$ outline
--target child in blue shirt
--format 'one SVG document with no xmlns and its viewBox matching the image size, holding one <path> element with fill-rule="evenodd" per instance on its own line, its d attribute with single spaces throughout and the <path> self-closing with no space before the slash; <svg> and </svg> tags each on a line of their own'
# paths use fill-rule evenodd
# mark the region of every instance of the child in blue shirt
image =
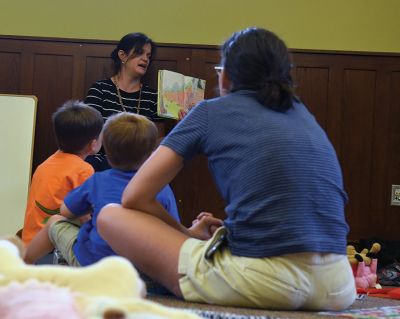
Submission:
<svg viewBox="0 0 400 319">
<path fill-rule="evenodd" d="M 103 206 L 110 203 L 120 203 L 122 194 L 126 186 L 141 165 L 149 156 L 155 148 L 158 135 L 156 126 L 143 116 L 129 113 L 120 113 L 109 118 L 104 125 L 103 136 L 103 145 L 112 169 L 96 173 L 80 186 L 71 191 L 65 198 L 60 210 L 60 215 L 52 216 L 44 229 L 36 235 L 28 247 L 24 258 L 27 263 L 32 263 L 51 251 L 55 248 L 60 251 L 70 266 L 82 266 L 89 265 L 107 256 L 116 254 L 98 233 L 96 225 L 98 214 Z M 167 185 L 157 194 L 157 199 L 175 221 L 180 221 L 174 196 L 171 188 Z M 74 219 L 91 214 L 91 219 L 81 226 Z"/>
</svg>

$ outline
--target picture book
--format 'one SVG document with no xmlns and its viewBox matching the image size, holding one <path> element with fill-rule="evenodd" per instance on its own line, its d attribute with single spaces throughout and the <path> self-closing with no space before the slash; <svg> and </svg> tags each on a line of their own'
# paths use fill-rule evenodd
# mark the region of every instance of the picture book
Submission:
<svg viewBox="0 0 400 319">
<path fill-rule="evenodd" d="M 186 112 L 199 102 L 204 99 L 205 87 L 206 81 L 201 79 L 185 75 L 175 72 L 167 70 L 158 70 L 158 115 L 162 117 L 178 119 L 180 111 Z"/>
</svg>

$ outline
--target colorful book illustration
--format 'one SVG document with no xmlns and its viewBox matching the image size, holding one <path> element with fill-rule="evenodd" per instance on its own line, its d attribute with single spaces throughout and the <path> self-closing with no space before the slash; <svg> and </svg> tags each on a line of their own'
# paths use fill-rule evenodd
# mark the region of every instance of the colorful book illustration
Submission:
<svg viewBox="0 0 400 319">
<path fill-rule="evenodd" d="M 158 70 L 158 115 L 162 117 L 177 119 L 180 117 L 178 115 L 180 110 L 187 112 L 195 105 L 199 102 L 204 99 L 205 87 L 206 81 L 201 79 L 166 70 Z"/>
</svg>

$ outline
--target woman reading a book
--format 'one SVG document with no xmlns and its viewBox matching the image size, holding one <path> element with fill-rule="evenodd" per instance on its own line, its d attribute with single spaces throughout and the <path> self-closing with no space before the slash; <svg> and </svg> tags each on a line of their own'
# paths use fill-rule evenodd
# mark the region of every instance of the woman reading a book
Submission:
<svg viewBox="0 0 400 319">
<path fill-rule="evenodd" d="M 219 79 L 221 97 L 199 103 L 189 113 L 169 134 L 158 148 L 142 166 L 123 192 L 122 205 L 112 204 L 104 208 L 98 219 L 99 232 L 116 252 L 132 261 L 135 266 L 178 296 L 190 301 L 234 306 L 255 307 L 271 309 L 341 310 L 351 305 L 356 295 L 353 274 L 346 255 L 346 237 L 349 229 L 343 214 L 347 196 L 343 188 L 342 174 L 335 151 L 325 133 L 304 105 L 294 96 L 289 54 L 285 43 L 273 33 L 261 28 L 248 28 L 232 35 L 223 45 Z M 206 154 L 212 175 L 227 205 L 225 209 L 227 217 L 223 222 L 207 213 L 200 214 L 192 227 L 186 228 L 174 221 L 155 199 L 157 192 L 174 178 L 186 162 L 199 153 Z"/>
<path fill-rule="evenodd" d="M 149 119 L 160 124 L 164 120 L 157 115 L 157 91 L 150 88 L 141 82 L 142 78 L 147 72 L 152 57 L 155 53 L 156 48 L 152 40 L 142 33 L 130 33 L 121 38 L 118 44 L 111 54 L 114 70 L 114 75 L 110 78 L 95 82 L 90 88 L 85 99 L 85 103 L 99 110 L 105 120 L 110 116 L 116 113 L 123 112 L 128 112 L 140 114 L 145 116 Z M 100 153 L 87 159 L 92 164 L 96 171 L 100 171 L 105 169 L 110 168 L 104 154 L 102 149 Z M 158 127 L 160 136 L 164 135 L 163 125 L 157 125 Z"/>
</svg>

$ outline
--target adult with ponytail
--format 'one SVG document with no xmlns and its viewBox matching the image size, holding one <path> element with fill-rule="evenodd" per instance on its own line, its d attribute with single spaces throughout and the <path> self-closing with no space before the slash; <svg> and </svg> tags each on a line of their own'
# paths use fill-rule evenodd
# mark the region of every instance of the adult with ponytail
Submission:
<svg viewBox="0 0 400 319">
<path fill-rule="evenodd" d="M 158 117 L 157 112 L 157 91 L 143 84 L 141 80 L 146 73 L 156 50 L 155 45 L 151 39 L 142 33 L 130 33 L 121 38 L 121 39 L 111 54 L 114 71 L 114 75 L 109 78 L 95 82 L 90 88 L 85 99 L 85 103 L 97 109 L 102 115 L 105 121 L 111 115 L 122 112 L 129 112 L 143 115 L 155 122 L 161 122 L 162 118 Z M 99 153 L 87 159 L 97 171 L 101 171 L 110 167 L 106 159 L 103 148 Z M 160 135 L 164 134 L 162 125 L 158 125 Z"/>
<path fill-rule="evenodd" d="M 115 251 L 131 260 L 139 269 L 163 285 L 176 295 L 190 301 L 234 306 L 255 307 L 271 309 L 342 310 L 354 303 L 356 294 L 353 275 L 346 254 L 346 238 L 348 230 L 343 209 L 348 198 L 344 190 L 341 169 L 334 149 L 325 133 L 307 109 L 294 95 L 290 71 L 291 65 L 287 48 L 283 41 L 272 32 L 259 28 L 248 28 L 232 35 L 222 46 L 219 82 L 221 97 L 201 102 L 175 127 L 129 183 L 122 197 L 122 205 L 107 205 L 98 217 L 99 232 Z M 207 155 L 211 173 L 226 203 L 226 218 L 223 222 L 208 213 L 201 213 L 192 227 L 187 228 L 171 219 L 155 198 L 157 192 L 175 177 L 186 162 L 199 153 Z"/>
</svg>

